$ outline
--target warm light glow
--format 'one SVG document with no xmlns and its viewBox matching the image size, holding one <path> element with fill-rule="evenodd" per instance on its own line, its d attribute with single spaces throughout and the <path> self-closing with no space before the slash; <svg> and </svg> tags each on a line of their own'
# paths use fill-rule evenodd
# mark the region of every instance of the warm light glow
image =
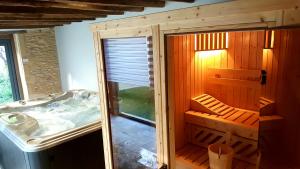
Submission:
<svg viewBox="0 0 300 169">
<path fill-rule="evenodd" d="M 193 49 L 197 50 L 198 48 L 198 42 L 197 38 L 198 40 L 197 36 L 199 35 L 195 34 L 194 38 L 194 42 L 195 46 L 194 45 L 195 48 Z"/>
<path fill-rule="evenodd" d="M 266 70 L 267 68 L 268 60 L 272 60 L 273 58 L 272 59 L 273 55 L 273 50 L 271 49 L 263 49 L 262 65 L 262 69 Z"/>
<path fill-rule="evenodd" d="M 195 53 L 197 57 L 206 58 L 210 57 L 211 56 L 216 56 L 221 54 L 224 50 L 212 50 L 208 51 L 198 51 Z"/>
<path fill-rule="evenodd" d="M 204 39 L 203 43 L 204 41 L 203 46 L 205 50 L 206 48 L 206 43 L 207 37 L 206 39 L 206 34 L 204 34 L 204 38 L 202 39 Z"/>
<path fill-rule="evenodd" d="M 221 43 L 222 48 L 224 48 L 225 44 L 224 43 L 224 37 L 225 39 L 223 32 L 221 35 L 222 42 Z"/>
<path fill-rule="evenodd" d="M 274 46 L 274 40 L 275 32 L 276 31 L 272 30 L 271 37 L 271 42 L 270 47 L 273 48 Z"/>
<path fill-rule="evenodd" d="M 264 42 L 265 40 L 264 45 L 264 49 L 272 49 L 274 47 L 275 31 L 273 30 L 266 30 L 265 33 Z"/>
<path fill-rule="evenodd" d="M 228 47 L 228 33 L 226 32 L 217 32 L 215 33 L 204 33 L 196 34 L 195 37 L 195 50 L 198 51 L 203 51 L 216 50 L 220 50 L 227 49 Z"/>
<path fill-rule="evenodd" d="M 226 32 L 226 48 L 228 48 L 229 38 L 229 34 L 230 33 Z"/>
<path fill-rule="evenodd" d="M 210 50 L 211 48 L 211 44 L 210 46 L 211 41 L 210 43 L 211 37 L 210 38 L 211 34 L 208 34 L 208 39 L 207 37 L 208 41 L 208 42 L 207 46 L 208 44 L 207 49 Z"/>
<path fill-rule="evenodd" d="M 212 42 L 213 40 L 212 44 L 212 48 L 215 49 L 215 33 L 213 33 Z"/>
</svg>

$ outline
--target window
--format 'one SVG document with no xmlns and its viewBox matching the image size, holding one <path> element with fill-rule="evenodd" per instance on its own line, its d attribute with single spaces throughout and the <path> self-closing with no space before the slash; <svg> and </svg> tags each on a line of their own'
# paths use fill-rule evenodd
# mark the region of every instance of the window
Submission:
<svg viewBox="0 0 300 169">
<path fill-rule="evenodd" d="M 0 40 L 0 92 L 0 105 L 3 104 L 14 101 L 15 100 L 19 100 L 20 98 L 19 94 L 18 87 L 14 65 L 13 55 L 12 54 L 11 42 L 12 41 L 4 39 L 6 40 Z"/>
</svg>

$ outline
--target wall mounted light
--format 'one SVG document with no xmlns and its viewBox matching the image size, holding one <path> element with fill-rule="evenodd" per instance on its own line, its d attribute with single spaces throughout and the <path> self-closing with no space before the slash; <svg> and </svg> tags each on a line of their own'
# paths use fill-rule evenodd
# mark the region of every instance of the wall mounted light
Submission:
<svg viewBox="0 0 300 169">
<path fill-rule="evenodd" d="M 274 39 L 275 31 L 273 30 L 267 30 L 265 31 L 264 44 L 264 49 L 273 49 L 274 45 Z"/>
<path fill-rule="evenodd" d="M 220 50 L 227 49 L 228 47 L 228 32 L 219 32 L 217 33 L 205 33 L 195 34 L 195 50 L 198 51 L 203 51 L 216 50 Z"/>
</svg>

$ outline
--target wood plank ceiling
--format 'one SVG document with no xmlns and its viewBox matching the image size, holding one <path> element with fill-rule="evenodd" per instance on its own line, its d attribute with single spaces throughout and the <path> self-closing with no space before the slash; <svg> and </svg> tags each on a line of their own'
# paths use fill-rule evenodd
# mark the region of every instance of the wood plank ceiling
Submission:
<svg viewBox="0 0 300 169">
<path fill-rule="evenodd" d="M 167 0 L 0 0 L 0 29 L 7 29 L 30 28 L 38 28 L 60 26 L 74 22 L 80 22 L 84 20 L 94 20 L 97 18 L 104 18 L 110 15 L 123 15 L 126 11 L 137 12 L 142 12 L 145 7 L 164 7 Z M 174 1 L 191 3 L 195 0 L 171 0 Z"/>
</svg>

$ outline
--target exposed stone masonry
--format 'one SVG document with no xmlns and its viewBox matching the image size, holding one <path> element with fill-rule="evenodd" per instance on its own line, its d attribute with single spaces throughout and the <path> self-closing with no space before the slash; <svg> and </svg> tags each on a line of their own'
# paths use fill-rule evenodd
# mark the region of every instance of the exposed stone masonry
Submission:
<svg viewBox="0 0 300 169">
<path fill-rule="evenodd" d="M 61 84 L 59 70 L 58 60 L 57 56 L 57 52 L 54 29 L 41 29 L 37 30 L 30 30 L 25 33 L 19 34 L 19 38 L 24 68 L 26 81 L 28 89 L 29 98 L 41 97 L 52 93 L 61 92 Z"/>
</svg>

